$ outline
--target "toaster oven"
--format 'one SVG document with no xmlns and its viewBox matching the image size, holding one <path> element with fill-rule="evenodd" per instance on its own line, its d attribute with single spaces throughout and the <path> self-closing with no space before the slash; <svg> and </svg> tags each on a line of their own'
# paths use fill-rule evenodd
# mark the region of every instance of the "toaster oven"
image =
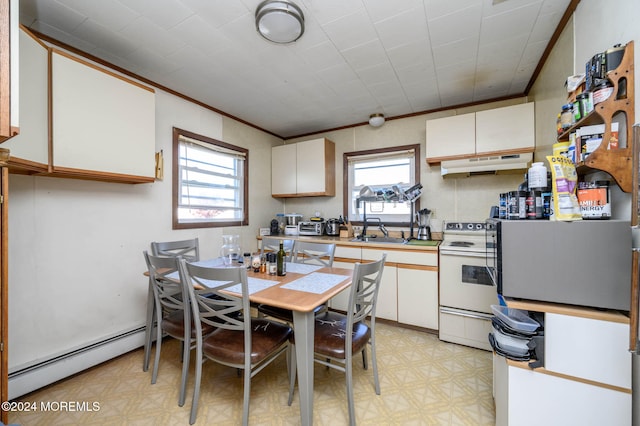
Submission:
<svg viewBox="0 0 640 426">
<path fill-rule="evenodd" d="M 298 235 L 323 235 L 324 229 L 324 222 L 300 222 L 298 225 Z"/>
</svg>

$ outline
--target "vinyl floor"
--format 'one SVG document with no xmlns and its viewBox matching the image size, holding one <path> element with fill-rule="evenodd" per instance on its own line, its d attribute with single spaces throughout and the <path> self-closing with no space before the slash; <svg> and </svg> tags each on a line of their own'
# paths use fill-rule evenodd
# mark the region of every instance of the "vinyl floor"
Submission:
<svg viewBox="0 0 640 426">
<path fill-rule="evenodd" d="M 354 361 L 354 390 L 357 425 L 495 425 L 495 413 L 492 391 L 492 356 L 490 352 L 440 341 L 436 335 L 378 322 L 377 331 L 378 358 L 382 395 L 375 394 L 371 369 L 364 370 L 359 355 Z M 157 384 L 151 384 L 151 371 L 142 372 L 143 350 L 139 349 L 24 396 L 18 400 L 39 408 L 35 411 L 10 412 L 9 423 L 24 425 L 188 425 L 193 389 L 193 367 L 188 385 L 187 401 L 183 407 L 177 405 L 181 368 L 180 343 L 172 339 L 165 339 L 162 344 L 161 359 Z M 197 420 L 198 425 L 239 425 L 242 418 L 242 380 L 234 369 L 207 361 L 203 366 L 203 380 Z M 288 385 L 285 358 L 281 358 L 251 379 L 250 425 L 300 425 L 299 402 L 297 394 L 291 407 L 287 405 Z M 348 425 L 344 373 L 316 364 L 314 390 L 314 425 Z"/>
</svg>

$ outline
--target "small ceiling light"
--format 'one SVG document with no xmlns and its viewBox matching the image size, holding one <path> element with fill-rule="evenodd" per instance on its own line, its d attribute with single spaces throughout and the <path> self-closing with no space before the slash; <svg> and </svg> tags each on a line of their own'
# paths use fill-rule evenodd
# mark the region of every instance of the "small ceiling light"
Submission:
<svg viewBox="0 0 640 426">
<path fill-rule="evenodd" d="M 304 16 L 302 11 L 297 5 L 290 1 L 284 0 L 266 0 L 258 5 L 255 13 L 256 29 L 264 38 L 275 43 L 285 44 L 293 42 L 299 39 L 304 32 Z"/>
<path fill-rule="evenodd" d="M 385 119 L 384 114 L 378 113 L 374 114 L 371 114 L 369 120 L 369 124 L 373 127 L 379 127 L 383 125 L 385 121 Z"/>
</svg>

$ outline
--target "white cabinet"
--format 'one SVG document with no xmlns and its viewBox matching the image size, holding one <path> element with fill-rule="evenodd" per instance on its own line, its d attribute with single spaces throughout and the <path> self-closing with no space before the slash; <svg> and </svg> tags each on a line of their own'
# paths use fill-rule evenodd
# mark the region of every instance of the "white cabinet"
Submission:
<svg viewBox="0 0 640 426">
<path fill-rule="evenodd" d="M 20 54 L 19 65 L 20 73 L 19 81 L 21 122 L 20 133 L 4 143 L 2 147 L 10 149 L 11 155 L 9 164 L 11 168 L 22 168 L 36 171 L 47 172 L 49 160 L 48 137 L 48 74 L 47 70 L 48 58 L 48 51 L 45 45 L 23 30 L 19 30 Z"/>
<path fill-rule="evenodd" d="M 437 269 L 434 270 L 427 267 L 421 267 L 410 265 L 398 265 L 397 269 L 398 303 L 398 322 L 436 330 L 438 329 L 438 274 Z"/>
<path fill-rule="evenodd" d="M 297 175 L 296 166 L 297 162 L 296 158 L 297 148 L 295 144 L 277 146 L 272 148 L 272 194 L 295 194 L 297 191 Z"/>
<path fill-rule="evenodd" d="M 620 314 L 556 305 L 530 303 L 531 307 L 539 306 L 541 311 L 545 310 L 544 367 L 532 369 L 525 363 L 513 361 L 494 355 L 494 393 L 496 409 L 496 425 L 555 425 L 578 424 L 599 425 L 603 424 L 630 425 L 632 405 L 631 376 L 631 354 L 627 351 L 629 329 L 628 318 Z M 510 306 L 524 309 L 528 306 L 518 306 L 508 302 Z M 535 406 L 535 415 L 531 410 Z"/>
<path fill-rule="evenodd" d="M 498 357 L 494 364 L 497 369 L 495 376 L 496 426 L 514 425 L 521 426 L 532 426 L 547 425 L 551 426 L 578 425 L 631 425 L 631 391 L 625 392 L 606 387 L 569 379 L 551 374 L 542 374 L 537 371 L 509 365 L 503 357 Z M 603 370 L 609 366 L 598 366 Z M 573 357 L 578 357 L 583 354 L 578 354 Z"/>
<path fill-rule="evenodd" d="M 534 102 L 516 105 L 437 119 L 427 120 L 426 125 L 426 159 L 428 163 L 438 163 L 444 160 L 460 159 L 493 154 L 508 154 L 528 152 L 532 152 L 535 148 Z"/>
<path fill-rule="evenodd" d="M 19 49 L 18 42 L 18 32 L 19 4 L 18 0 L 4 0 L 0 5 L 0 143 L 14 136 L 18 133 L 19 114 L 18 107 L 19 103 L 18 68 Z"/>
<path fill-rule="evenodd" d="M 99 174 L 139 177 L 147 181 L 153 181 L 155 174 L 155 95 L 153 90 L 60 51 L 53 50 L 51 60 L 52 119 L 53 125 L 52 141 L 53 173 L 85 175 L 87 170 Z"/>
<path fill-rule="evenodd" d="M 475 113 L 470 113 L 430 120 L 426 121 L 426 154 L 427 160 L 432 159 L 455 157 L 463 157 L 475 154 Z"/>
<path fill-rule="evenodd" d="M 272 147 L 272 197 L 330 196 L 335 196 L 335 144 L 327 139 L 321 138 L 288 145 Z"/>
<path fill-rule="evenodd" d="M 338 245 L 334 254 L 334 261 L 333 266 L 353 270 L 355 262 L 361 262 L 361 250 L 359 247 L 343 246 Z M 347 311 L 350 287 L 333 297 L 329 302 L 329 307 L 333 309 L 345 312 Z"/>
<path fill-rule="evenodd" d="M 526 150 L 532 151 L 535 146 L 534 102 L 476 112 L 476 138 L 475 149 L 476 155 L 480 155 L 499 152 L 522 152 Z"/>
</svg>

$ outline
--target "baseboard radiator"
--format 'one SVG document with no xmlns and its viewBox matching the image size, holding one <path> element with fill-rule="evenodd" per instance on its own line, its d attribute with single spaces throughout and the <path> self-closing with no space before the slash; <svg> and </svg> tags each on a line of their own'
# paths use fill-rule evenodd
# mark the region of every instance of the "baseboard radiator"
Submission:
<svg viewBox="0 0 640 426">
<path fill-rule="evenodd" d="M 79 348 L 69 352 L 10 373 L 8 379 L 8 387 L 9 399 L 14 399 L 38 389 L 128 352 L 143 346 L 145 327 L 141 327 L 122 333 L 84 347 Z"/>
</svg>

